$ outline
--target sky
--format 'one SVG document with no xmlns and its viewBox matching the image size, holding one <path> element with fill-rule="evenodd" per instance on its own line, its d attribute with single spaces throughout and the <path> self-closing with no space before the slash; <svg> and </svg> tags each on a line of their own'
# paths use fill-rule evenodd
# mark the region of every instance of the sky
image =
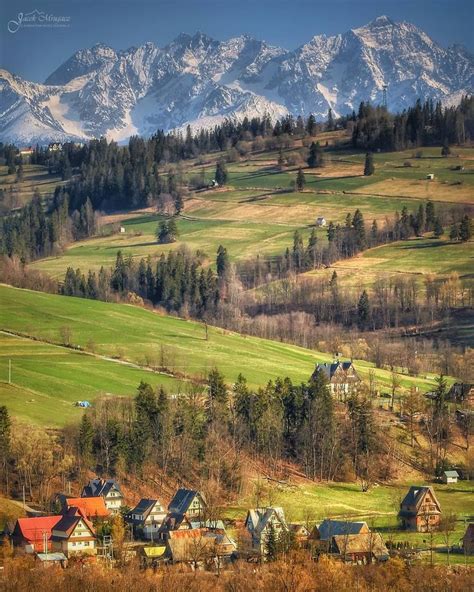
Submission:
<svg viewBox="0 0 474 592">
<path fill-rule="evenodd" d="M 383 14 L 396 21 L 408 21 L 420 27 L 444 47 L 459 42 L 474 54 L 474 0 L 193 0 L 0 0 L 0 67 L 35 82 L 41 82 L 76 51 L 100 42 L 119 50 L 151 41 L 162 47 L 182 32 L 191 34 L 201 31 L 216 39 L 221 40 L 246 33 L 257 38 L 288 49 L 293 49 L 308 41 L 316 34 L 337 34 L 365 24 Z M 24 16 L 20 28 L 21 14 L 26 15 L 36 10 L 49 17 L 62 17 L 59 22 L 44 21 L 27 24 Z"/>
</svg>

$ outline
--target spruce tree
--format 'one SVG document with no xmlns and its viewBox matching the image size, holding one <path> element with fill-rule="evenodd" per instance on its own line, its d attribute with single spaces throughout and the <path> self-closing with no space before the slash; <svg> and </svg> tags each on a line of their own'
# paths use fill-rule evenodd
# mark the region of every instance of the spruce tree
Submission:
<svg viewBox="0 0 474 592">
<path fill-rule="evenodd" d="M 367 291 L 365 289 L 361 295 L 358 304 L 357 310 L 358 324 L 360 329 L 364 329 L 367 327 L 370 317 L 370 303 Z"/>
<path fill-rule="evenodd" d="M 227 183 L 228 175 L 226 166 L 223 160 L 221 160 L 217 162 L 216 166 L 215 177 L 215 181 L 220 185 L 224 185 Z"/>
<path fill-rule="evenodd" d="M 314 168 L 323 166 L 324 162 L 324 154 L 319 142 L 312 142 L 309 151 L 309 155 L 307 161 L 307 163 L 310 168 Z"/>
<path fill-rule="evenodd" d="M 460 236 L 460 230 L 458 224 L 454 223 L 451 227 L 449 236 L 450 240 L 455 242 L 459 240 Z"/>
<path fill-rule="evenodd" d="M 220 279 L 225 279 L 229 272 L 230 267 L 230 263 L 228 253 L 226 248 L 221 245 L 219 245 L 217 252 L 216 264 L 217 274 Z"/>
<path fill-rule="evenodd" d="M 327 121 L 327 130 L 330 131 L 334 130 L 335 125 L 334 122 L 334 118 L 331 106 L 328 110 Z"/>
<path fill-rule="evenodd" d="M 434 225 L 434 230 L 433 228 L 435 238 L 440 238 L 444 233 L 444 229 L 442 225 L 439 217 L 436 217 Z"/>
<path fill-rule="evenodd" d="M 265 539 L 264 549 L 265 557 L 266 561 L 272 562 L 276 560 L 278 555 L 278 540 L 277 533 L 272 522 L 270 522 L 267 535 Z"/>
<path fill-rule="evenodd" d="M 371 152 L 367 152 L 365 159 L 364 172 L 364 176 L 369 176 L 373 175 L 375 170 L 373 158 L 373 154 Z"/>
<path fill-rule="evenodd" d="M 460 226 L 459 235 L 462 242 L 466 242 L 470 240 L 472 236 L 472 231 L 471 222 L 468 215 L 464 215 L 461 222 Z"/>
<path fill-rule="evenodd" d="M 316 122 L 315 118 L 313 114 L 310 114 L 307 120 L 306 126 L 306 130 L 309 136 L 313 137 L 316 133 Z"/>
<path fill-rule="evenodd" d="M 305 176 L 301 167 L 298 171 L 296 179 L 296 186 L 298 191 L 302 191 L 304 188 L 306 183 Z"/>
</svg>

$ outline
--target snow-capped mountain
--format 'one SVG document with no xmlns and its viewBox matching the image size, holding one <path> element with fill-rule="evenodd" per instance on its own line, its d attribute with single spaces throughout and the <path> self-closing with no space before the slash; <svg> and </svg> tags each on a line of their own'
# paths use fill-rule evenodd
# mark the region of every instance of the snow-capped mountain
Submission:
<svg viewBox="0 0 474 592">
<path fill-rule="evenodd" d="M 337 115 L 356 110 L 361 100 L 381 103 L 384 85 L 387 89 L 389 109 L 398 110 L 413 104 L 416 99 L 430 97 L 447 102 L 456 101 L 464 94 L 472 93 L 474 86 L 474 58 L 462 47 L 454 46 L 444 49 L 411 23 L 394 23 L 384 15 L 362 27 L 334 36 L 318 35 L 294 51 L 288 51 L 244 35 L 225 41 L 217 41 L 201 33 L 191 36 L 182 33 L 166 47 L 160 48 L 151 43 L 121 51 L 100 44 L 77 52 L 47 78 L 44 84 L 28 82 L 4 70 L 0 70 L 0 140 L 25 143 L 87 139 L 104 135 L 119 142 L 134 134 L 148 135 L 159 129 L 170 130 L 190 125 L 194 128 L 213 126 L 225 119 L 268 115 L 274 119 L 289 113 L 296 115 L 312 113 L 324 119 L 330 106 Z"/>
</svg>

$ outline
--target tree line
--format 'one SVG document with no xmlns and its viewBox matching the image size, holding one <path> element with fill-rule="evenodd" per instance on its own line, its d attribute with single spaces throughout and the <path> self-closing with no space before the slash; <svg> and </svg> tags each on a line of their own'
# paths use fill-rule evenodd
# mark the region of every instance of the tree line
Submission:
<svg viewBox="0 0 474 592">
<path fill-rule="evenodd" d="M 189 253 L 185 248 L 161 255 L 157 262 L 150 258 L 142 258 L 138 261 L 131 256 L 124 257 L 121 251 L 117 253 L 115 265 L 112 269 L 101 268 L 98 273 L 89 270 L 86 276 L 80 269 L 68 268 L 61 289 L 61 293 L 68 296 L 74 296 L 107 301 L 114 295 L 123 298 L 136 295 L 156 306 L 160 306 L 171 312 L 177 312 L 186 317 L 190 315 L 200 319 L 204 314 L 211 315 L 216 309 L 220 300 L 219 283 L 218 278 L 211 268 L 206 269 L 202 267 L 200 258 Z"/>
</svg>

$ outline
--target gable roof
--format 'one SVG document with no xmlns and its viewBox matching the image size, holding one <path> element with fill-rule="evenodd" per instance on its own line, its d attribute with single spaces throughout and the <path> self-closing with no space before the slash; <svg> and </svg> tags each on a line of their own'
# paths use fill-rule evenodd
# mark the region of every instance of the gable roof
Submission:
<svg viewBox="0 0 474 592">
<path fill-rule="evenodd" d="M 459 476 L 458 472 L 454 470 L 447 470 L 449 471 L 444 471 L 443 475 L 444 474 L 447 478 L 448 477 L 458 478 Z"/>
<path fill-rule="evenodd" d="M 157 504 L 161 508 L 160 512 L 162 512 L 163 516 L 167 513 L 162 508 L 160 501 L 156 499 L 142 498 L 139 502 L 133 509 L 129 511 L 125 517 L 126 521 L 130 523 L 140 524 L 146 520 L 149 516 Z M 140 519 L 134 517 L 135 515 L 139 515 L 143 517 Z"/>
<path fill-rule="evenodd" d="M 441 508 L 439 502 L 436 497 L 434 490 L 431 486 L 411 486 L 408 492 L 403 500 L 402 499 L 401 506 L 402 510 L 401 514 L 409 514 L 412 512 L 405 508 L 413 505 L 417 511 L 427 493 L 431 494 L 439 512 L 441 511 Z"/>
<path fill-rule="evenodd" d="M 82 492 L 81 497 L 96 497 L 100 496 L 105 497 L 113 490 L 115 490 L 122 496 L 119 484 L 115 480 L 111 479 L 106 479 L 97 478 L 90 480 L 88 484 L 84 487 Z"/>
<path fill-rule="evenodd" d="M 168 507 L 169 512 L 183 514 L 187 512 L 192 502 L 196 496 L 199 496 L 202 502 L 205 504 L 204 498 L 200 492 L 196 490 L 192 490 L 184 488 L 180 488 L 175 494 Z"/>
<path fill-rule="evenodd" d="M 388 559 L 389 553 L 387 548 L 380 534 L 371 532 L 369 533 L 365 533 L 346 535 L 336 535 L 332 537 L 332 540 L 336 551 L 343 555 L 346 554 L 371 553 L 378 559 Z"/>
<path fill-rule="evenodd" d="M 185 514 L 171 512 L 166 515 L 160 527 L 160 531 L 169 532 L 178 530 L 183 522 L 186 522 L 190 530 L 191 528 L 191 524 L 189 520 Z"/>
<path fill-rule="evenodd" d="M 284 513 L 283 508 L 279 507 L 269 507 L 265 508 L 249 509 L 246 520 L 246 527 L 251 524 L 254 531 L 258 534 L 264 530 L 271 520 L 274 515 L 284 528 L 288 529 Z"/>
<path fill-rule="evenodd" d="M 83 497 L 79 498 L 66 498 L 65 503 L 67 509 L 74 507 L 80 509 L 84 514 L 88 518 L 101 517 L 105 517 L 109 516 L 109 512 L 107 508 L 103 497 Z"/>
<path fill-rule="evenodd" d="M 319 540 L 325 541 L 334 536 L 339 536 L 356 535 L 365 532 L 370 532 L 370 529 L 365 521 L 355 522 L 326 519 L 317 528 L 317 533 L 319 536 Z"/>
<path fill-rule="evenodd" d="M 63 518 L 60 514 L 55 516 L 51 516 L 27 518 L 19 518 L 15 526 L 14 533 L 17 534 L 31 544 L 42 543 L 44 535 L 47 534 L 48 540 L 51 539 L 53 527 Z"/>
<path fill-rule="evenodd" d="M 355 377 L 350 377 L 351 380 L 360 380 L 351 361 L 338 361 L 331 363 L 325 363 L 317 364 L 312 376 L 314 376 L 319 369 L 325 374 L 329 382 L 332 379 L 338 370 L 341 370 L 345 373 L 352 368 L 355 374 Z"/>
<path fill-rule="evenodd" d="M 91 537 L 95 537 L 95 531 L 93 526 L 81 509 L 74 507 L 70 507 L 66 513 L 62 516 L 60 521 L 56 524 L 52 530 L 52 538 L 57 540 L 58 535 L 54 533 L 64 533 L 68 538 L 73 532 L 81 520 L 86 526 L 90 532 Z"/>
</svg>

